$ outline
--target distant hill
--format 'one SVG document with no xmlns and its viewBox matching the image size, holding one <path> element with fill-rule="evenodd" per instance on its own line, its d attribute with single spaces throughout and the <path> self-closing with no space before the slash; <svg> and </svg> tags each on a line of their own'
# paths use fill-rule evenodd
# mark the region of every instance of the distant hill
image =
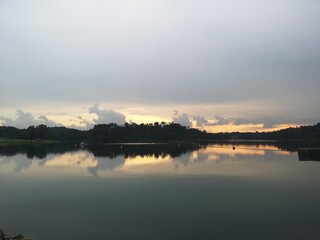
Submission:
<svg viewBox="0 0 320 240">
<path fill-rule="evenodd" d="M 31 126 L 25 129 L 18 129 L 14 127 L 0 126 L 0 138 L 23 139 L 33 140 L 40 139 L 59 141 L 67 141 L 72 142 L 77 141 L 86 141 L 95 143 L 146 142 L 202 142 L 216 140 L 320 140 L 320 123 L 313 126 L 303 126 L 295 128 L 289 128 L 272 132 L 244 132 L 222 133 L 209 133 L 193 128 L 188 128 L 175 123 L 156 123 L 152 124 L 131 124 L 127 123 L 123 125 L 118 125 L 113 123 L 109 124 L 103 124 L 95 125 L 91 130 L 80 130 L 63 127 L 49 127 L 45 125 Z"/>
</svg>

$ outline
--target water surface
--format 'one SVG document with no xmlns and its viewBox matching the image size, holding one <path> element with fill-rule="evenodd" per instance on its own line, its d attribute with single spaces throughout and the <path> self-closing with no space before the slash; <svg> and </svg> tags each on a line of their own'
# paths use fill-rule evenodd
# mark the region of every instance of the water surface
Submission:
<svg viewBox="0 0 320 240">
<path fill-rule="evenodd" d="M 239 144 L 183 145 L 179 144 L 165 145 L 154 144 L 150 145 L 103 145 L 80 148 L 73 145 L 33 146 L 0 147 L 0 228 L 23 233 L 37 240 L 70 239 L 171 239 L 320 239 L 320 161 L 299 161 L 295 148 L 277 146 L 270 144 L 256 144 Z"/>
</svg>

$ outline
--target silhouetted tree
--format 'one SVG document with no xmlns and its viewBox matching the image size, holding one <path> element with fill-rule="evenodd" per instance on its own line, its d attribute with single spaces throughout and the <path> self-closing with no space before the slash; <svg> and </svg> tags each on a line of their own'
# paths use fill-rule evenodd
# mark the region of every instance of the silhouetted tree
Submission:
<svg viewBox="0 0 320 240">
<path fill-rule="evenodd" d="M 60 141 L 87 141 L 100 143 L 105 142 L 153 142 L 195 142 L 213 140 L 294 140 L 320 140 L 320 123 L 313 126 L 303 126 L 295 128 L 289 128 L 271 132 L 247 132 L 217 133 L 209 133 L 193 128 L 188 128 L 176 123 L 156 122 L 152 124 L 146 124 L 126 123 L 120 126 L 114 123 L 106 124 L 101 124 L 95 125 L 91 130 L 80 130 L 63 127 L 49 127 L 45 125 L 31 126 L 26 129 L 19 129 L 12 127 L 0 126 L 0 138 L 7 138 L 28 139 L 33 140 L 37 138 Z"/>
</svg>

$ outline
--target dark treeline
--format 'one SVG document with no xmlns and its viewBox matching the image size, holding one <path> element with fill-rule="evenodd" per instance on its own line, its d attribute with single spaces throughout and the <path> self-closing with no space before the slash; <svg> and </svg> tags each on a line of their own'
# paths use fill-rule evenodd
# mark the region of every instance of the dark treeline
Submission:
<svg viewBox="0 0 320 240">
<path fill-rule="evenodd" d="M 19 129 L 12 127 L 0 126 L 0 138 L 26 139 L 33 140 L 40 139 L 70 142 L 74 142 L 85 141 L 95 143 L 114 143 L 137 142 L 202 142 L 214 140 L 320 140 L 320 123 L 313 126 L 303 126 L 295 128 L 289 128 L 272 132 L 253 132 L 213 133 L 209 133 L 192 128 L 188 128 L 175 123 L 156 123 L 152 124 L 143 124 L 127 123 L 123 125 L 118 125 L 113 123 L 109 124 L 103 124 L 95 125 L 91 130 L 80 130 L 63 127 L 49 127 L 45 125 L 31 126 L 25 129 Z"/>
<path fill-rule="evenodd" d="M 19 129 L 12 127 L 6 127 L 4 126 L 0 127 L 0 138 L 28 139 L 30 140 L 41 139 L 61 141 L 86 141 L 96 143 L 112 143 L 135 142 L 181 142 L 204 141 L 208 140 L 209 135 L 205 132 L 197 129 L 185 127 L 175 123 L 165 124 L 167 123 L 141 124 L 139 125 L 134 123 L 130 124 L 119 125 L 112 123 L 110 124 L 103 124 L 95 125 L 91 130 L 80 130 L 63 127 L 48 127 L 45 125 L 40 125 L 36 127 L 31 126 L 26 129 Z"/>
<path fill-rule="evenodd" d="M 179 141 L 183 142 L 200 141 L 204 141 L 208 140 L 208 133 L 192 128 L 188 128 L 175 123 L 170 123 L 168 124 L 164 123 L 160 124 L 156 122 L 157 123 L 151 124 L 129 124 L 127 123 L 121 126 L 114 124 L 103 124 L 94 126 L 91 130 L 88 131 L 88 138 L 90 142 L 172 142 Z"/>
<path fill-rule="evenodd" d="M 38 126 L 31 126 L 25 129 L 19 129 L 12 127 L 0 126 L 0 138 L 24 139 L 33 140 L 40 139 L 60 141 L 82 141 L 86 139 L 88 135 L 86 131 L 76 130 L 78 129 L 72 129 L 64 127 L 49 127 L 45 125 L 40 125 Z"/>
<path fill-rule="evenodd" d="M 224 140 L 277 140 L 279 141 L 298 140 L 310 141 L 315 140 L 320 140 L 320 123 L 313 126 L 304 126 L 293 128 L 288 128 L 276 131 L 270 132 L 241 132 L 225 133 L 211 134 L 209 139 Z"/>
</svg>

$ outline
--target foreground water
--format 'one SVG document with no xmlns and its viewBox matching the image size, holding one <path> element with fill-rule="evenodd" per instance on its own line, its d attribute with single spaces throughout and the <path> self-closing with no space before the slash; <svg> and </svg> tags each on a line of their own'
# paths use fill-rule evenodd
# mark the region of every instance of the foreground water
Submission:
<svg viewBox="0 0 320 240">
<path fill-rule="evenodd" d="M 116 145 L 88 146 L 82 149 L 72 146 L 61 145 L 47 146 L 13 146 L 0 148 L 0 228 L 23 233 L 35 240 L 104 239 L 175 239 L 320 239 L 320 161 L 299 161 L 294 147 L 281 147 L 268 144 L 243 144 L 180 145 L 176 145 Z"/>
</svg>

